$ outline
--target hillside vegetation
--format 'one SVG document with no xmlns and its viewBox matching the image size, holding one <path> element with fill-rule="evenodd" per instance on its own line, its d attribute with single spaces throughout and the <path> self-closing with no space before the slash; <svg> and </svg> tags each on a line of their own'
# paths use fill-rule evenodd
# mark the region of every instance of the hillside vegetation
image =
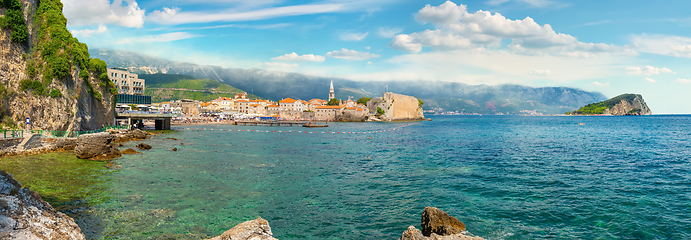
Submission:
<svg viewBox="0 0 691 240">
<path fill-rule="evenodd" d="M 152 96 L 152 102 L 158 102 L 185 99 L 190 99 L 204 101 L 209 101 L 221 97 L 227 97 L 232 98 L 238 93 L 244 93 L 245 91 L 217 81 L 209 79 L 197 79 L 191 76 L 186 75 L 168 74 L 143 74 L 138 76 L 146 81 L 145 95 Z M 259 99 L 254 95 L 247 95 L 252 99 Z"/>
<path fill-rule="evenodd" d="M 582 115 L 591 115 L 604 114 L 605 109 L 610 109 L 623 100 L 627 102 L 633 102 L 636 97 L 636 94 L 623 94 L 616 97 L 600 102 L 589 104 L 584 106 L 579 109 L 567 114 Z"/>
</svg>

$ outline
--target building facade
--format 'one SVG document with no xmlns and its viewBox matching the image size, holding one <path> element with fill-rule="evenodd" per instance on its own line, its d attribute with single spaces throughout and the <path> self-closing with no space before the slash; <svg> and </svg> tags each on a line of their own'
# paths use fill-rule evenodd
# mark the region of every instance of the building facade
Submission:
<svg viewBox="0 0 691 240">
<path fill-rule="evenodd" d="M 126 69 L 120 68 L 108 68 L 107 73 L 109 77 L 113 82 L 118 90 L 120 94 L 134 95 L 138 95 L 143 96 L 145 88 L 145 79 L 139 79 L 137 74 L 131 73 Z"/>
</svg>

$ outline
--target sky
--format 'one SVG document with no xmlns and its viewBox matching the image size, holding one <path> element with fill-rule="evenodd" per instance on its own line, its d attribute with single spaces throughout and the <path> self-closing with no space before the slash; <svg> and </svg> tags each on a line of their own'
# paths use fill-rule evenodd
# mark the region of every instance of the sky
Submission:
<svg viewBox="0 0 691 240">
<path fill-rule="evenodd" d="M 516 84 L 534 87 L 563 86 L 604 93 L 609 98 L 625 93 L 641 93 L 654 114 L 691 114 L 691 43 L 691 0 L 650 1 L 628 0 L 491 0 L 469 1 L 361 0 L 326 0 L 304 1 L 278 0 L 63 0 L 63 11 L 72 34 L 91 48 L 106 48 L 132 51 L 169 60 L 236 68 L 254 68 L 364 81 L 400 80 L 415 81 L 443 81 L 490 85 Z"/>
</svg>

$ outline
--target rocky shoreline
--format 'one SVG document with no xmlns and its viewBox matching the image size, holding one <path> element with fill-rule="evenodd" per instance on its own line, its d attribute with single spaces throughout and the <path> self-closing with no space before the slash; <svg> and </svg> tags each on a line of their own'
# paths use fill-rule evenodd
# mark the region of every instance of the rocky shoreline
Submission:
<svg viewBox="0 0 691 240">
<path fill-rule="evenodd" d="M 82 135 L 77 138 L 44 138 L 37 140 L 36 146 L 28 149 L 23 149 L 19 143 L 23 139 L 13 139 L 5 140 L 7 146 L 0 148 L 0 158 L 14 156 L 43 154 L 57 152 L 74 152 L 79 158 L 92 160 L 103 161 L 110 160 L 121 156 L 120 151 L 113 145 L 130 141 L 147 139 L 154 134 L 137 129 L 133 130 L 107 130 L 106 132 Z"/>
</svg>

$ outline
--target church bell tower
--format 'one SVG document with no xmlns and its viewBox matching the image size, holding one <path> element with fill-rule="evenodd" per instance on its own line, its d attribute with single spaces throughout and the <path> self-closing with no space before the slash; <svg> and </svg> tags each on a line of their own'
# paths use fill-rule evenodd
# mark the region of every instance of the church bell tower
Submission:
<svg viewBox="0 0 691 240">
<path fill-rule="evenodd" d="M 331 81 L 330 87 L 329 96 L 328 100 L 334 99 L 335 98 L 335 94 L 333 85 L 333 81 Z"/>
</svg>

